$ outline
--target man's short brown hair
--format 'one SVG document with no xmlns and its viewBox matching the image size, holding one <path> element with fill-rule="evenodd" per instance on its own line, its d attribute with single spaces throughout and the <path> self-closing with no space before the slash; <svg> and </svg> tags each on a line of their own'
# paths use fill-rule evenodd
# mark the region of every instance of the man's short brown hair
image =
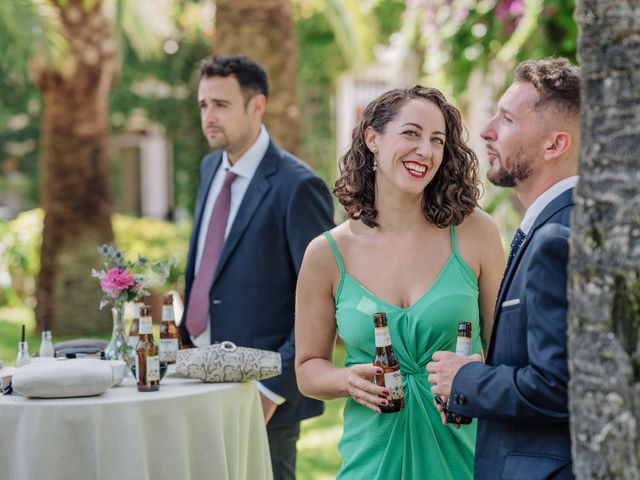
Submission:
<svg viewBox="0 0 640 480">
<path fill-rule="evenodd" d="M 538 110 L 550 106 L 554 107 L 562 113 L 578 117 L 580 109 L 580 69 L 565 58 L 546 58 L 541 60 L 528 60 L 519 64 L 515 70 L 514 81 L 520 83 L 528 82 L 534 86 L 539 96 L 534 106 Z"/>
</svg>

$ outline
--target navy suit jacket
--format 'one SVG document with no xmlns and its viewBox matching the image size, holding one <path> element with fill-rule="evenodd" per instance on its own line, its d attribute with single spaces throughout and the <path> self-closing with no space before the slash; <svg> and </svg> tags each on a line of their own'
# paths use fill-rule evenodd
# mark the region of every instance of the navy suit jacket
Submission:
<svg viewBox="0 0 640 480">
<path fill-rule="evenodd" d="M 303 419 L 323 413 L 323 402 L 303 397 L 298 390 L 294 368 L 294 302 L 297 277 L 306 247 L 313 238 L 334 226 L 332 198 L 325 183 L 299 160 L 271 142 L 247 189 L 223 247 L 214 277 L 209 300 L 211 343 L 229 340 L 239 345 L 281 352 L 283 374 L 261 382 L 270 390 L 285 398 L 286 402 L 278 408 L 270 421 L 271 425 L 291 425 Z M 201 176 L 185 274 L 185 313 L 190 299 L 199 229 L 204 206 L 212 180 L 221 163 L 222 152 L 218 151 L 205 156 L 201 165 Z M 184 321 L 179 326 L 183 340 L 189 339 Z"/>
<path fill-rule="evenodd" d="M 567 389 L 568 378 L 567 355 L 567 271 L 570 213 L 573 205 L 571 189 L 556 198 L 541 212 L 507 271 L 497 298 L 493 328 L 485 364 L 475 361 L 461 368 L 453 381 L 449 405 L 452 412 L 479 418 L 475 465 L 475 479 L 572 479 Z"/>
</svg>

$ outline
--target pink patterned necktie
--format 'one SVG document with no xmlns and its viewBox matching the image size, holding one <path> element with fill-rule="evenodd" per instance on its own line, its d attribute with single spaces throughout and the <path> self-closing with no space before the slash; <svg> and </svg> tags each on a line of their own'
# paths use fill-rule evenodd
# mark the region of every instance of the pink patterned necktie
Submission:
<svg viewBox="0 0 640 480">
<path fill-rule="evenodd" d="M 186 316 L 186 326 L 192 338 L 196 338 L 205 331 L 209 315 L 210 292 L 216 269 L 224 243 L 224 238 L 230 209 L 231 197 L 231 185 L 238 175 L 228 171 L 221 190 L 215 202 L 208 226 L 206 237 L 198 272 L 193 281 Z"/>
</svg>

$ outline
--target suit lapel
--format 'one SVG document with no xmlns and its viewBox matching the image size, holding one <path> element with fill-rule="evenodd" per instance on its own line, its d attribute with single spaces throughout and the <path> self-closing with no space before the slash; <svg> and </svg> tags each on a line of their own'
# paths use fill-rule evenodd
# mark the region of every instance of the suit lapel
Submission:
<svg viewBox="0 0 640 480">
<path fill-rule="evenodd" d="M 271 188 L 271 184 L 268 178 L 277 171 L 279 154 L 277 149 L 271 141 L 269 147 L 255 173 L 246 191 L 227 238 L 225 241 L 216 270 L 214 282 L 230 258 L 251 221 L 263 199 L 267 193 Z"/>
<path fill-rule="evenodd" d="M 545 224 L 554 215 L 559 211 L 571 205 L 573 202 L 572 198 L 574 189 L 572 188 L 561 194 L 550 202 L 537 217 L 534 223 L 508 269 L 504 275 L 504 280 L 498 293 L 497 299 L 494 310 L 494 319 L 487 356 L 488 359 L 493 346 L 499 317 L 498 313 L 502 304 L 505 300 L 506 294 L 520 261 L 530 242 L 536 230 Z"/>
</svg>

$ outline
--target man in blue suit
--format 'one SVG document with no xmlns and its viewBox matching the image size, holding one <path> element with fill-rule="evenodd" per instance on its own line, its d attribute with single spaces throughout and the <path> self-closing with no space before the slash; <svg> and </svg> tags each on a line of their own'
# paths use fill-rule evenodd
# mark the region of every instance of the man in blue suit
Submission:
<svg viewBox="0 0 640 480">
<path fill-rule="evenodd" d="M 282 375 L 260 382 L 259 386 L 269 440 L 275 479 L 295 479 L 296 444 L 301 420 L 322 413 L 323 403 L 302 396 L 298 390 L 294 370 L 294 298 L 297 275 L 307 244 L 320 233 L 333 227 L 333 204 L 327 186 L 303 162 L 273 144 L 262 121 L 269 95 L 266 72 L 255 62 L 244 56 L 219 56 L 203 62 L 198 90 L 202 129 L 213 152 L 204 157 L 186 268 L 185 315 L 180 327 L 183 344 L 201 346 L 228 340 L 240 345 L 281 352 Z"/>
<path fill-rule="evenodd" d="M 523 62 L 516 69 L 514 81 L 499 101 L 498 111 L 482 132 L 491 165 L 487 178 L 494 184 L 513 188 L 527 210 L 515 237 L 497 300 L 491 338 L 484 364 L 478 356 L 464 358 L 449 352 L 436 352 L 427 367 L 432 392 L 448 399 L 448 409 L 455 414 L 478 418 L 478 433 L 476 446 L 475 477 L 479 479 L 572 479 L 571 454 L 567 399 L 567 282 L 568 240 L 573 188 L 576 184 L 579 147 L 579 70 L 566 60 L 557 58 Z"/>
</svg>

